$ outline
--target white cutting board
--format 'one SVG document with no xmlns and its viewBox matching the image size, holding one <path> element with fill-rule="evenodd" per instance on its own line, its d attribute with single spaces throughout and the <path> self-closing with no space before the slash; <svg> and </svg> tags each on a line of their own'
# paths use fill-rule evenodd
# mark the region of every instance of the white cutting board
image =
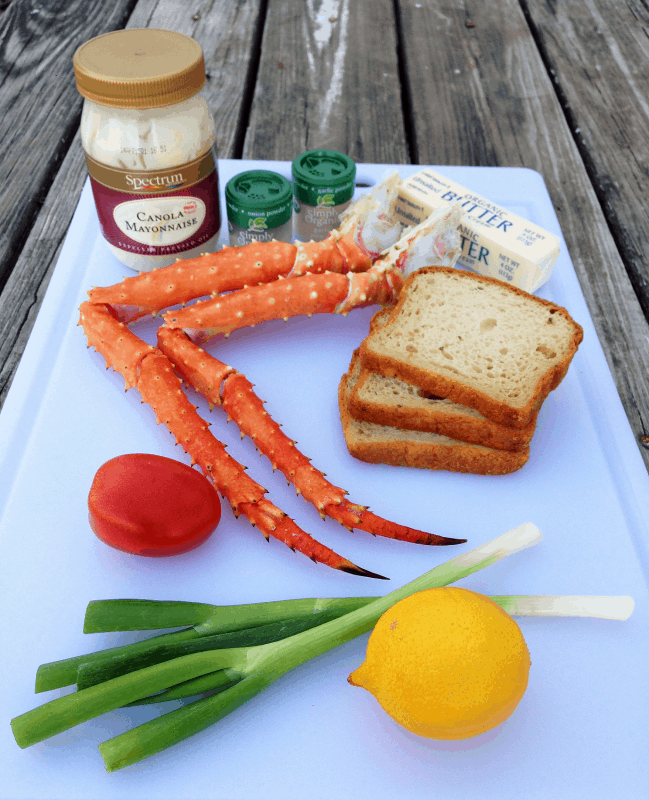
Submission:
<svg viewBox="0 0 649 800">
<path fill-rule="evenodd" d="M 389 583 L 354 577 L 316 564 L 261 534 L 226 508 L 215 536 L 199 550 L 171 559 L 140 559 L 109 549 L 93 536 L 87 523 L 87 494 L 96 469 L 109 458 L 126 452 L 151 452 L 187 460 L 152 413 L 85 342 L 76 311 L 89 286 L 113 284 L 129 272 L 108 251 L 99 234 L 90 189 L 86 186 L 20 367 L 0 417 L 0 539 L 3 567 L 0 585 L 0 799 L 9 800 L 153 798 L 219 800 L 382 800 L 432 798 L 644 799 L 649 795 L 647 584 L 649 480 L 594 331 L 565 244 L 543 296 L 566 307 L 584 328 L 585 338 L 563 383 L 543 405 L 528 465 L 512 476 L 484 477 L 364 464 L 348 456 L 340 429 L 336 396 L 338 383 L 375 309 L 266 324 L 237 332 L 209 349 L 247 375 L 273 415 L 319 469 L 376 513 L 415 527 L 469 540 L 458 548 L 428 548 L 375 538 L 322 520 L 216 410 L 210 416 L 214 434 L 304 529 L 363 567 L 390 576 Z M 300 667 L 214 727 L 149 760 L 109 776 L 105 771 L 96 744 L 175 706 L 116 711 L 21 752 L 12 739 L 9 719 L 61 693 L 33 694 L 33 680 L 38 664 L 130 641 L 133 635 L 82 635 L 83 616 L 88 600 L 124 597 L 188 600 L 224 604 L 302 597 L 381 594 L 528 520 L 539 525 L 544 542 L 462 581 L 461 585 L 487 593 L 631 594 L 637 603 L 629 622 L 576 619 L 519 619 L 533 658 L 529 688 L 515 715 L 494 731 L 463 742 L 438 742 L 413 736 L 390 721 L 368 692 L 348 685 L 346 676 L 363 661 L 367 635 Z M 561 236 L 546 188 L 538 173 L 522 169 L 432 167 L 467 187 Z M 268 167 L 291 177 L 288 163 L 221 161 L 221 189 L 235 172 Z M 421 168 L 358 165 L 358 182 L 374 185 L 395 167 L 404 178 Z M 134 329 L 152 342 L 156 325 L 144 323 Z"/>
</svg>

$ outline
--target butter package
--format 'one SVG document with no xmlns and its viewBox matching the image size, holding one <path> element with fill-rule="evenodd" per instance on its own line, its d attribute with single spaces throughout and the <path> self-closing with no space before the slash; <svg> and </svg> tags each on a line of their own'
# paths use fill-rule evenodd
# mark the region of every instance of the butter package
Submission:
<svg viewBox="0 0 649 800">
<path fill-rule="evenodd" d="M 393 208 L 394 214 L 402 224 L 416 225 L 425 219 L 435 210 L 447 204 L 460 204 L 463 213 L 457 229 L 462 241 L 462 250 L 457 263 L 478 273 L 500 279 L 531 293 L 541 287 L 549 278 L 559 253 L 560 242 L 557 237 L 532 223 L 500 207 L 432 170 L 424 169 L 401 183 Z"/>
</svg>

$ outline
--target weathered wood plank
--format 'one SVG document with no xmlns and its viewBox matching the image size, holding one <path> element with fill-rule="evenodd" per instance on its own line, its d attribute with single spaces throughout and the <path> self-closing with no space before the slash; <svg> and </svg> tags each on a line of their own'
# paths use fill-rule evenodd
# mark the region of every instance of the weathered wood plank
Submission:
<svg viewBox="0 0 649 800">
<path fill-rule="evenodd" d="M 568 110 L 568 120 L 611 229 L 645 314 L 649 319 L 649 216 L 646 209 L 649 186 L 649 8 L 642 0 L 565 0 L 559 4 L 545 0 L 522 0 L 539 46 Z"/>
<path fill-rule="evenodd" d="M 81 154 L 79 137 L 77 136 L 75 152 L 64 159 L 62 167 L 57 174 L 23 249 L 8 279 L 0 298 L 0 408 L 4 402 L 37 316 L 86 177 L 86 163 Z"/>
<path fill-rule="evenodd" d="M 416 156 L 421 163 L 529 167 L 543 174 L 560 221 L 562 231 L 620 395 L 635 435 L 640 438 L 649 429 L 649 380 L 646 370 L 649 327 L 640 307 L 548 75 L 517 0 L 486 4 L 476 0 L 437 0 L 431 3 L 400 0 L 406 70 L 412 95 Z M 584 104 L 575 96 L 574 105 L 582 108 Z M 641 451 L 649 467 L 649 452 Z M 570 49 L 569 43 L 562 44 L 563 52 Z"/>
<path fill-rule="evenodd" d="M 204 49 L 207 73 L 213 75 L 205 90 L 214 113 L 217 132 L 217 146 L 222 157 L 234 157 L 237 147 L 244 83 L 258 24 L 260 0 L 246 0 L 225 4 L 214 0 L 189 4 L 166 0 L 140 0 L 128 22 L 128 27 L 160 27 L 177 30 L 195 37 Z M 58 153 L 63 160 L 45 197 L 40 212 L 32 223 L 22 250 L 16 244 L 12 271 L 0 296 L 0 408 L 4 401 L 32 328 L 86 177 L 86 167 L 79 136 L 75 135 L 71 144 L 66 143 L 67 154 Z M 45 153 L 55 145 L 46 136 L 57 138 L 58 134 L 49 127 L 40 146 Z M 59 99 L 63 106 L 62 113 L 72 105 L 80 106 L 75 88 L 74 99 Z M 72 77 L 71 53 L 85 38 L 80 37 L 62 67 Z M 34 185 L 27 183 L 24 189 L 27 198 L 39 190 Z M 36 125 L 25 108 L 28 127 Z M 79 20 L 87 13 L 76 6 Z M 11 39 L 14 35 L 10 26 L 4 29 Z M 0 89 L 0 109 L 4 98 L 4 89 Z M 73 126 L 78 129 L 78 114 Z"/>
<path fill-rule="evenodd" d="M 60 167 L 78 125 L 82 102 L 76 90 L 71 67 L 72 55 L 79 44 L 94 35 L 123 26 L 136 0 L 115 0 L 109 4 L 96 0 L 43 0 L 38 4 L 23 0 L 14 0 L 0 20 L 0 173 L 3 177 L 3 190 L 0 199 L 0 216 L 4 220 L 0 242 L 0 290 L 13 266 L 16 253 L 20 251 L 55 175 Z"/>
<path fill-rule="evenodd" d="M 243 155 L 249 158 L 291 160 L 307 149 L 329 148 L 344 152 L 357 161 L 381 163 L 407 163 L 409 158 L 403 121 L 393 6 L 391 0 L 303 0 L 291 3 L 280 0 L 269 0 L 263 39 L 261 58 Z"/>
<path fill-rule="evenodd" d="M 196 39 L 203 49 L 208 79 L 204 90 L 207 101 L 215 119 L 218 155 L 223 158 L 239 157 L 241 148 L 241 128 L 246 111 L 244 104 L 247 82 L 255 77 L 249 75 L 250 64 L 254 62 L 255 44 L 263 21 L 262 0 L 235 0 L 225 3 L 220 0 L 197 0 L 191 3 L 174 0 L 140 0 L 128 22 L 128 27 L 155 27 L 178 31 Z"/>
</svg>

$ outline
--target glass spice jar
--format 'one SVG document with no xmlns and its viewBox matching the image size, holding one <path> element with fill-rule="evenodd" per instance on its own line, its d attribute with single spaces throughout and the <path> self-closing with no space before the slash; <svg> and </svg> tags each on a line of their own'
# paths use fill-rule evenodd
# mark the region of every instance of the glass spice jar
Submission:
<svg viewBox="0 0 649 800">
<path fill-rule="evenodd" d="M 280 174 L 266 170 L 249 170 L 235 176 L 226 184 L 225 197 L 228 219 L 229 241 L 231 246 L 243 246 L 253 241 L 264 242 L 274 240 L 290 243 L 292 239 L 292 224 L 291 220 L 293 191 L 291 183 Z"/>
<path fill-rule="evenodd" d="M 303 242 L 324 240 L 331 230 L 339 226 L 342 212 L 351 204 L 355 187 L 356 166 L 352 159 L 336 150 L 310 150 L 297 157 L 292 164 L 292 172 L 294 188 L 294 202 L 293 233 L 296 239 Z"/>
<path fill-rule="evenodd" d="M 114 255 L 125 265 L 140 272 L 216 250 L 221 224 L 214 121 L 201 91 L 206 79 L 202 49 L 196 41 L 178 32 L 158 29 L 126 29 L 98 36 L 78 48 L 73 59 L 77 87 L 84 100 L 81 123 L 81 136 L 102 233 Z"/>
</svg>

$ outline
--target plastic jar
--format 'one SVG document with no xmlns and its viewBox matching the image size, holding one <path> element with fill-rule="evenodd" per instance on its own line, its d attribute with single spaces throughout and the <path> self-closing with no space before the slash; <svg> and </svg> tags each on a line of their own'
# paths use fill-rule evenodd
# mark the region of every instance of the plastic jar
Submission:
<svg viewBox="0 0 649 800">
<path fill-rule="evenodd" d="M 201 90 L 206 80 L 202 49 L 196 41 L 178 32 L 156 29 L 126 29 L 98 36 L 78 48 L 73 59 L 77 87 L 84 99 L 81 123 L 81 136 L 102 233 L 113 253 L 122 263 L 137 271 L 146 271 L 217 249 L 220 226 L 219 191 L 214 122 Z"/>
<path fill-rule="evenodd" d="M 348 156 L 332 150 L 313 150 L 304 153 L 293 161 L 292 170 L 294 189 L 294 202 L 293 235 L 300 241 L 321 241 L 334 229 L 339 226 L 341 213 L 350 205 L 354 193 L 356 169 L 355 163 Z"/>
<path fill-rule="evenodd" d="M 242 246 L 254 241 L 264 242 L 274 240 L 288 242 L 292 242 L 292 205 L 293 191 L 291 183 L 280 174 L 265 170 L 251 170 L 236 175 L 226 184 L 225 195 L 228 220 L 229 240 L 231 246 Z"/>
</svg>

